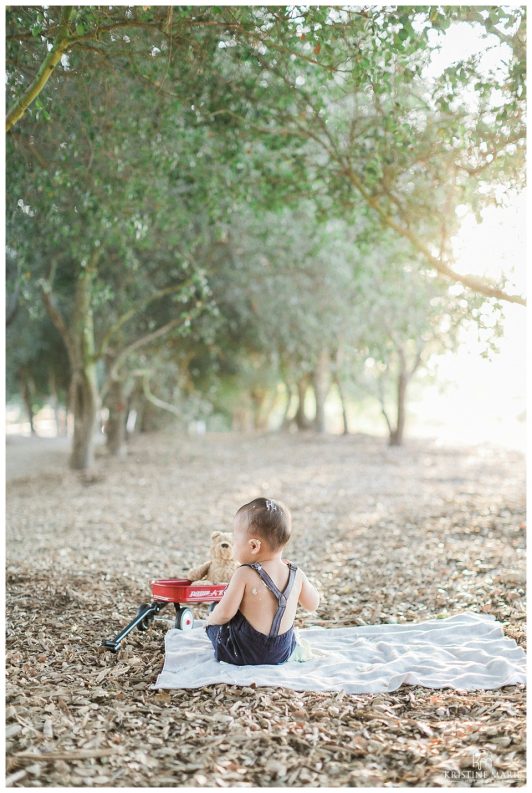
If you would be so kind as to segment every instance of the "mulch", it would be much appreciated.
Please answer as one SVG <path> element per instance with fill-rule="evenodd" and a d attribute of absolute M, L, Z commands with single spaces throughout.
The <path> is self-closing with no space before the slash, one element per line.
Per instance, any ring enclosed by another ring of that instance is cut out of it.
<path fill-rule="evenodd" d="M 213 433 L 195 438 L 173 432 L 133 436 L 126 460 L 111 459 L 99 448 L 95 476 L 83 477 L 57 465 L 8 482 L 6 691 L 7 786 L 171 787 L 180 786 L 219 787 L 525 786 L 525 686 L 517 685 L 477 693 L 406 685 L 391 693 L 371 695 L 301 692 L 277 688 L 215 685 L 193 690 L 151 691 L 164 659 L 164 635 L 172 623 L 164 610 L 147 633 L 132 633 L 117 656 L 99 647 L 132 619 L 139 604 L 150 599 L 149 579 L 176 576 L 207 558 L 211 530 L 232 530 L 232 515 L 241 504 L 261 494 L 284 500 L 293 512 L 293 537 L 286 552 L 318 586 L 323 596 L 317 614 L 298 613 L 295 627 L 355 625 L 416 621 L 470 610 L 491 613 L 502 623 L 505 633 L 526 649 L 525 574 L 525 459 L 520 452 L 490 446 L 450 447 L 429 439 L 408 439 L 403 447 L 388 447 L 385 440 L 366 435 L 250 434 Z M 196 616 L 206 617 L 207 606 L 196 606 Z"/>

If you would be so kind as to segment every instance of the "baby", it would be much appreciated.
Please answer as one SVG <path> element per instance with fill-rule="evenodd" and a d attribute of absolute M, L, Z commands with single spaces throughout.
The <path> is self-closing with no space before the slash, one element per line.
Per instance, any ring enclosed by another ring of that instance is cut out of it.
<path fill-rule="evenodd" d="M 240 565 L 233 574 L 222 598 L 207 618 L 205 629 L 213 645 L 216 660 L 238 665 L 263 664 L 279 664 L 288 660 L 297 645 L 293 625 L 298 604 L 308 611 L 314 611 L 319 605 L 320 595 L 300 568 L 281 557 L 291 533 L 291 515 L 287 507 L 278 501 L 259 497 L 239 508 L 235 516 L 233 538 L 233 555 Z"/>

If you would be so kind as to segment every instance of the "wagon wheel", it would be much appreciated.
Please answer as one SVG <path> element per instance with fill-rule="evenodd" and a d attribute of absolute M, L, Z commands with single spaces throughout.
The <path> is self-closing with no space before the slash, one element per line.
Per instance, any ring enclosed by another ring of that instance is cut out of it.
<path fill-rule="evenodd" d="M 142 632 L 147 631 L 154 619 L 154 615 L 148 615 L 137 625 L 137 629 Z M 138 616 L 149 608 L 150 604 L 144 603 L 139 606 L 137 612 L 137 616 Z"/>
<path fill-rule="evenodd" d="M 175 627 L 182 630 L 188 630 L 192 629 L 194 621 L 193 611 L 187 607 L 183 608 L 176 609 Z"/>

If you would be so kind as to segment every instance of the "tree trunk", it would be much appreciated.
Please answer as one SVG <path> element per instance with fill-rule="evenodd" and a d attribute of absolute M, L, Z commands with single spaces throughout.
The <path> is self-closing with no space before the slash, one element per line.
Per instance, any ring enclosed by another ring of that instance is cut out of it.
<path fill-rule="evenodd" d="M 343 435 L 348 435 L 349 433 L 348 419 L 347 408 L 344 394 L 340 379 L 337 373 L 334 376 L 334 381 L 337 387 L 342 409 Z"/>
<path fill-rule="evenodd" d="M 61 437 L 68 437 L 68 418 L 69 414 L 66 406 L 62 406 L 60 410 L 60 415 Z"/>
<path fill-rule="evenodd" d="M 306 430 L 311 427 L 311 423 L 305 413 L 305 399 L 308 386 L 308 376 L 306 375 L 299 379 L 297 383 L 298 397 L 298 407 L 295 415 L 295 419 L 298 430 Z"/>
<path fill-rule="evenodd" d="M 406 394 L 408 379 L 407 375 L 403 368 L 401 367 L 398 378 L 397 385 L 397 413 L 396 428 L 390 432 L 389 445 L 394 446 L 402 445 L 404 432 L 405 422 Z"/>
<path fill-rule="evenodd" d="M 74 431 L 69 466 L 75 470 L 88 470 L 94 465 L 94 437 L 96 422 L 98 400 L 95 364 L 80 367 L 74 374 L 71 385 L 72 393 L 72 401 L 74 424 Z"/>
<path fill-rule="evenodd" d="M 276 403 L 277 395 L 276 389 L 260 389 L 260 391 L 256 404 L 255 418 L 254 425 L 256 430 L 261 431 L 268 431 L 269 427 L 269 420 Z"/>
<path fill-rule="evenodd" d="M 140 428 L 142 410 L 142 402 L 144 398 L 142 390 L 142 386 L 138 378 L 133 381 L 133 385 L 126 398 L 125 437 L 126 443 L 135 434 L 139 434 Z M 130 427 L 130 416 L 132 413 L 135 417 L 134 422 L 134 427 Z"/>
<path fill-rule="evenodd" d="M 138 403 L 141 391 L 139 388 L 138 381 L 135 381 L 134 385 L 129 394 L 126 401 L 125 436 L 126 443 L 138 430 L 139 424 L 139 414 Z M 130 418 L 134 413 L 134 427 L 130 428 Z"/>
<path fill-rule="evenodd" d="M 266 397 L 265 404 L 262 409 L 262 415 L 261 428 L 265 431 L 269 431 L 270 421 L 270 417 L 274 409 L 276 403 L 277 397 L 277 389 L 273 388 L 268 391 Z"/>
<path fill-rule="evenodd" d="M 123 383 L 122 379 L 113 379 L 110 385 L 107 402 L 109 412 L 109 416 L 106 425 L 106 444 L 109 454 L 113 456 L 122 457 L 126 456 L 126 419 L 127 415 L 126 406 L 126 400 Z"/>
<path fill-rule="evenodd" d="M 20 282 L 18 279 L 17 281 L 13 295 L 8 296 L 6 302 L 6 327 L 8 327 L 14 320 L 17 314 L 19 303 Z"/>
<path fill-rule="evenodd" d="M 21 367 L 19 370 L 19 381 L 22 398 L 25 406 L 30 427 L 31 436 L 36 436 L 37 434 L 34 425 L 33 400 L 34 392 L 34 384 L 31 376 L 25 368 Z"/>
<path fill-rule="evenodd" d="M 332 374 L 333 382 L 336 384 L 341 404 L 343 428 L 343 434 L 348 436 L 349 432 L 347 405 L 342 385 L 342 365 L 345 359 L 345 347 L 343 338 L 339 338 L 337 347 L 334 354 L 334 366 L 332 367 Z"/>
<path fill-rule="evenodd" d="M 97 272 L 97 265 L 100 255 L 100 249 L 96 248 L 90 256 L 89 260 L 82 263 L 77 279 L 70 325 L 67 325 L 53 298 L 51 281 L 43 284 L 42 297 L 51 320 L 59 331 L 67 349 L 71 372 L 71 378 L 69 390 L 69 409 L 73 415 L 74 431 L 69 466 L 75 470 L 85 470 L 91 467 L 94 461 L 94 434 L 99 401 L 97 385 L 96 360 L 92 306 L 92 288 Z"/>
<path fill-rule="evenodd" d="M 70 334 L 71 345 L 69 350 L 72 367 L 71 396 L 71 408 L 74 420 L 74 431 L 69 466 L 75 470 L 86 470 L 94 465 L 94 438 L 99 400 L 97 385 L 93 317 L 91 303 L 93 282 L 96 275 L 96 266 L 98 254 L 94 253 L 87 265 L 81 272 L 77 280 Z"/>
<path fill-rule="evenodd" d="M 157 430 L 156 410 L 153 404 L 143 396 L 141 402 L 139 421 L 138 425 L 140 433 L 148 433 Z"/>
<path fill-rule="evenodd" d="M 314 421 L 314 426 L 317 432 L 322 433 L 326 432 L 325 405 L 327 396 L 329 392 L 331 383 L 330 360 L 328 351 L 325 347 L 321 352 L 315 369 L 313 375 L 313 387 L 315 395 L 316 405 L 316 413 Z"/>
<path fill-rule="evenodd" d="M 286 430 L 290 426 L 291 420 L 289 416 L 292 398 L 292 389 L 290 384 L 285 381 L 285 386 L 287 394 L 285 408 L 283 418 L 280 427 L 281 430 Z"/>
<path fill-rule="evenodd" d="M 256 431 L 264 430 L 264 407 L 267 397 L 267 390 L 259 387 L 253 387 L 250 391 L 253 413 L 253 426 Z"/>
<path fill-rule="evenodd" d="M 253 410 L 246 404 L 240 403 L 232 410 L 231 419 L 231 430 L 237 432 L 251 432 L 254 428 L 254 419 Z"/>
<path fill-rule="evenodd" d="M 48 378 L 50 397 L 52 408 L 54 413 L 54 417 L 56 428 L 56 437 L 58 437 L 66 435 L 66 416 L 62 413 L 57 391 L 56 380 L 56 376 L 53 367 L 49 367 L 48 374 Z"/>

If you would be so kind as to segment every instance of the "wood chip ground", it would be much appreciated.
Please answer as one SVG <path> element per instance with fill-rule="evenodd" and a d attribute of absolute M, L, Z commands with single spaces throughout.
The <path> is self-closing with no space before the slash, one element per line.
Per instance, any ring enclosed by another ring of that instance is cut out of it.
<path fill-rule="evenodd" d="M 409 439 L 402 448 L 389 448 L 384 440 L 359 434 L 344 437 L 282 434 L 240 435 L 217 433 L 199 437 L 159 434 L 133 437 L 126 460 L 109 459 L 99 447 L 96 475 L 83 478 L 67 469 L 66 458 L 55 456 L 49 466 L 25 476 L 22 470 L 7 484 L 7 785 L 17 787 L 325 787 L 513 787 L 525 785 L 525 686 L 517 685 L 475 693 L 407 686 L 386 694 L 299 693 L 286 689 L 213 685 L 197 690 L 150 691 L 163 664 L 165 634 L 170 624 L 164 612 L 147 633 L 133 632 L 116 657 L 98 646 L 129 622 L 141 602 L 150 600 L 149 579 L 183 575 L 189 566 L 204 561 L 212 529 L 231 530 L 235 509 L 258 494 L 281 498 L 292 508 L 294 535 L 286 552 L 321 589 L 322 602 L 316 616 L 299 612 L 295 626 L 331 626 L 413 621 L 470 610 L 491 613 L 502 622 L 505 633 L 526 649 L 525 576 L 525 462 L 522 453 L 490 446 L 450 447 L 429 439 Z M 197 606 L 196 616 L 205 617 L 206 606 Z"/>

